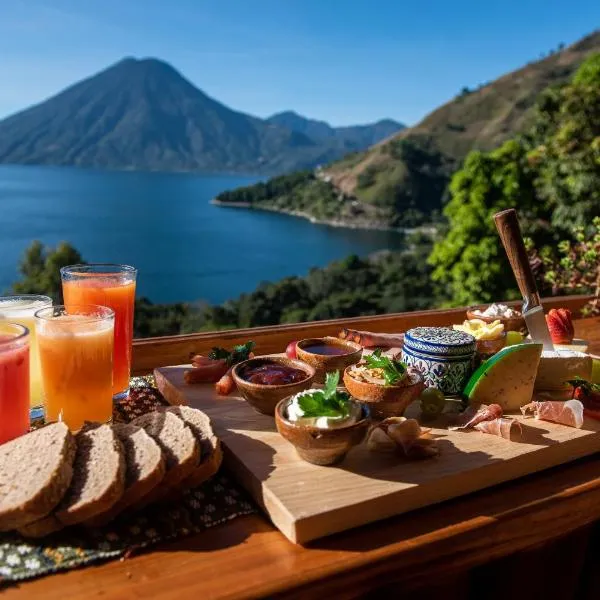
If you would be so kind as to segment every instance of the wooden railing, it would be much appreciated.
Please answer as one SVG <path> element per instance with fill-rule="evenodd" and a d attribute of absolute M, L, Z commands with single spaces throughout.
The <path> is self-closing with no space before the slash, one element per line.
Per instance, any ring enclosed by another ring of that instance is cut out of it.
<path fill-rule="evenodd" d="M 442 309 L 320 321 L 304 323 L 271 326 L 142 339 L 134 340 L 132 374 L 137 375 L 150 373 L 154 367 L 187 363 L 191 352 L 204 353 L 216 345 L 230 346 L 250 340 L 255 340 L 257 352 L 262 354 L 283 351 L 290 341 L 313 336 L 336 335 L 342 327 L 350 326 L 375 332 L 402 332 L 419 325 L 430 326 L 446 326 L 464 321 L 466 308 Z M 559 307 L 568 307 L 576 318 L 590 297 L 589 296 L 553 297 L 544 299 L 544 306 L 546 310 Z M 508 302 L 513 306 L 519 306 L 520 302 Z"/>

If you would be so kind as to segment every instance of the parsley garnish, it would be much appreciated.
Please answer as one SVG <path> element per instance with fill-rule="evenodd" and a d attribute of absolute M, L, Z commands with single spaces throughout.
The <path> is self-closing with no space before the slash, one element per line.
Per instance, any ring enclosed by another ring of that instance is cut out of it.
<path fill-rule="evenodd" d="M 381 349 L 377 349 L 372 354 L 365 357 L 368 369 L 382 369 L 385 385 L 393 385 L 400 381 L 404 377 L 407 368 L 405 364 L 399 361 L 392 360 L 391 358 L 385 356 L 381 356 Z"/>
<path fill-rule="evenodd" d="M 310 417 L 314 418 L 323 417 L 346 417 L 349 413 L 348 401 L 349 397 L 349 393 L 337 391 L 337 387 L 339 382 L 339 371 L 327 373 L 324 389 L 304 393 L 298 397 L 298 403 L 303 412 L 305 417 Z"/>
<path fill-rule="evenodd" d="M 595 393 L 600 393 L 600 385 L 589 381 L 584 379 L 579 376 L 575 376 L 572 380 L 565 381 L 569 384 L 575 388 L 582 388 L 586 394 Z"/>
<path fill-rule="evenodd" d="M 221 347 L 213 347 L 209 353 L 208 358 L 216 360 L 225 359 L 228 366 L 232 366 L 249 358 L 250 353 L 254 347 L 255 343 L 250 341 L 245 344 L 235 346 L 231 352 Z"/>

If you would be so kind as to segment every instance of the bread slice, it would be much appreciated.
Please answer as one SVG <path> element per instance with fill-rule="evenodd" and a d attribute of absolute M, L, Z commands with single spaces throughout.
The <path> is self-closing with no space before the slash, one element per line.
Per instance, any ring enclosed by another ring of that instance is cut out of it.
<path fill-rule="evenodd" d="M 164 496 L 167 491 L 175 487 L 192 474 L 198 463 L 200 452 L 199 445 L 190 428 L 177 415 L 164 411 L 156 411 L 141 416 L 133 420 L 132 424 L 143 427 L 146 431 L 158 444 L 163 452 L 166 462 L 166 473 L 161 484 L 155 488 L 139 502 L 134 503 L 135 506 L 143 506 Z"/>
<path fill-rule="evenodd" d="M 166 468 L 162 450 L 154 439 L 142 428 L 136 425 L 116 423 L 112 426 L 125 451 L 126 463 L 126 478 L 124 494 L 113 507 L 87 521 L 84 525 L 99 526 L 106 524 L 128 507 L 142 499 L 164 479 Z"/>
<path fill-rule="evenodd" d="M 25 537 L 30 538 L 42 538 L 63 528 L 62 523 L 51 513 L 45 517 L 18 528 L 18 532 Z"/>
<path fill-rule="evenodd" d="M 123 496 L 125 485 L 125 456 L 123 447 L 111 425 L 86 424 L 76 435 L 77 451 L 74 466 L 74 476 L 70 487 L 55 511 L 56 518 L 65 526 L 81 523 L 111 508 Z"/>
<path fill-rule="evenodd" d="M 15 439 L 0 446 L 0 531 L 15 529 L 45 517 L 56 507 L 66 492 L 71 482 L 73 471 L 72 467 L 76 451 L 75 439 L 64 423 L 54 423 Z"/>
<path fill-rule="evenodd" d="M 200 446 L 200 457 L 197 465 L 194 470 L 181 484 L 181 489 L 193 488 L 197 487 L 215 475 L 219 469 L 222 461 L 222 451 L 220 441 L 214 433 L 212 429 L 210 418 L 203 411 L 182 405 L 180 406 L 172 406 L 164 410 L 176 415 L 184 421 L 190 428 Z"/>

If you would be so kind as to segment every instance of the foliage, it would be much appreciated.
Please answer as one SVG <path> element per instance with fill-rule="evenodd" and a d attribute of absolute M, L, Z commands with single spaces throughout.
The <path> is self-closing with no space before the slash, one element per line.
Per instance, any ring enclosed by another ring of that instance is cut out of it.
<path fill-rule="evenodd" d="M 558 245 L 558 258 L 546 251 L 541 256 L 543 263 L 545 281 L 551 285 L 554 294 L 566 294 L 573 293 L 594 295 L 584 312 L 593 315 L 600 315 L 600 217 L 595 217 L 590 228 L 578 227 L 574 230 L 573 240 L 562 240 Z"/>
<path fill-rule="evenodd" d="M 81 256 L 75 248 L 66 242 L 61 242 L 55 249 L 44 247 L 40 241 L 34 241 L 26 250 L 24 256 L 19 265 L 19 269 L 22 279 L 12 286 L 12 292 L 19 294 L 42 294 L 50 296 L 56 304 L 62 303 L 62 292 L 60 272 L 60 267 L 76 264 L 81 264 L 83 261 Z"/>
<path fill-rule="evenodd" d="M 498 211 L 511 207 L 518 208 L 522 229 L 538 248 L 548 247 L 544 252 L 549 261 L 560 238 L 570 239 L 574 229 L 590 222 L 600 211 L 600 82 L 599 55 L 592 56 L 582 64 L 570 84 L 548 89 L 539 99 L 530 128 L 524 136 L 504 143 L 500 148 L 487 153 L 473 152 L 468 155 L 462 168 L 453 177 L 450 187 L 451 199 L 444 211 L 450 225 L 445 236 L 437 241 L 429 260 L 434 269 L 433 277 L 447 295 L 450 303 L 459 305 L 517 297 L 516 285 L 500 244 L 492 217 Z"/>

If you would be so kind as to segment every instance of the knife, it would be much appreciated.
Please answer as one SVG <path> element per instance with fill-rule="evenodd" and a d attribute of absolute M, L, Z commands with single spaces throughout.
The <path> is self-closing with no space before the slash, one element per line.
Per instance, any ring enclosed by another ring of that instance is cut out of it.
<path fill-rule="evenodd" d="M 506 252 L 518 285 L 524 300 L 523 307 L 523 315 L 532 340 L 543 344 L 543 350 L 554 350 L 534 276 L 530 266 L 515 208 L 508 209 L 494 215 L 494 220 L 500 237 Z"/>

